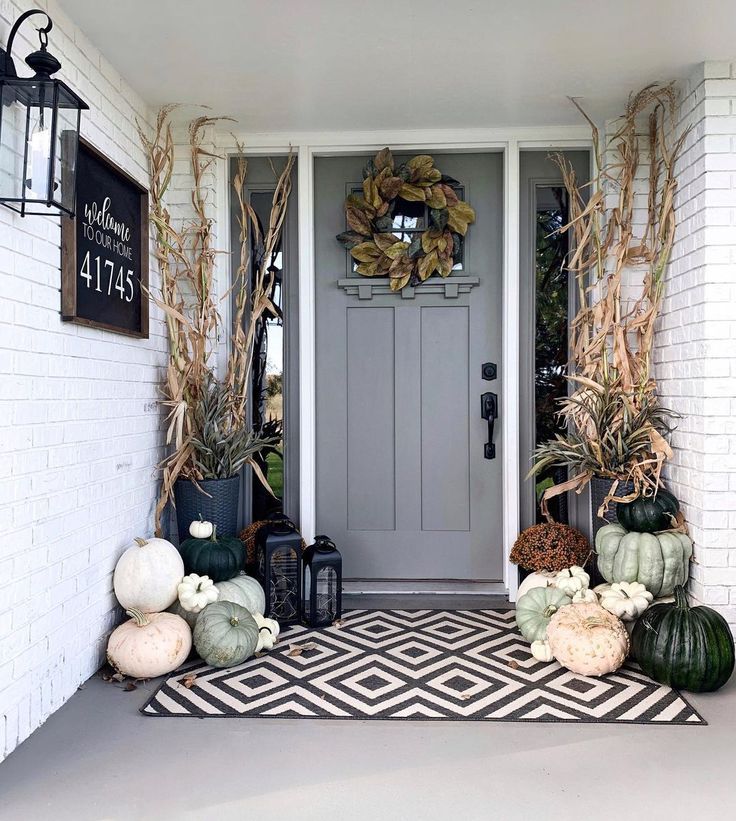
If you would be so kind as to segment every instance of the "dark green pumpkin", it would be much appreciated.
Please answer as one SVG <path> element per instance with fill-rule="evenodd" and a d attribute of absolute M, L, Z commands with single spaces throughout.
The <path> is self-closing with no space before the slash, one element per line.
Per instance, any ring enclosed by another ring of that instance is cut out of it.
<path fill-rule="evenodd" d="M 237 575 L 245 567 L 245 549 L 243 544 L 237 537 L 218 537 L 214 531 L 212 537 L 205 539 L 190 538 L 186 540 L 178 547 L 183 560 L 186 574 L 193 573 L 207 576 L 215 582 L 227 581 Z"/>
<path fill-rule="evenodd" d="M 674 591 L 675 603 L 659 604 L 650 607 L 635 624 L 632 636 L 632 653 L 646 674 L 658 682 L 675 688 L 695 692 L 709 692 L 717 690 L 727 682 L 734 669 L 734 641 L 728 624 L 723 617 L 714 610 L 705 606 L 690 608 L 684 588 L 678 585 Z"/>
<path fill-rule="evenodd" d="M 628 531 L 654 533 L 659 531 L 668 530 L 673 527 L 671 516 L 676 516 L 679 511 L 679 504 L 676 498 L 670 493 L 660 487 L 656 495 L 649 497 L 641 496 L 631 502 L 617 504 L 616 515 L 620 524 Z"/>

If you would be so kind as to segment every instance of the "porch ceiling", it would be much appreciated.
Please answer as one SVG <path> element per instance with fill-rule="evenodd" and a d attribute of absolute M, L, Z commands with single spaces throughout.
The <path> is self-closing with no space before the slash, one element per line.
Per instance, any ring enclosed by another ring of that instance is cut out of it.
<path fill-rule="evenodd" d="M 629 91 L 655 79 L 684 78 L 698 61 L 730 58 L 736 49 L 736 20 L 732 0 L 663 0 L 599 2 L 588 0 L 398 0 L 282 0 L 278 2 L 247 0 L 60 0 L 62 6 L 131 85 L 153 104 L 174 101 L 210 105 L 214 112 L 235 116 L 245 131 L 305 131 L 553 125 L 579 124 L 579 117 L 564 97 L 570 95 L 584 97 L 595 116 L 617 114 Z"/>

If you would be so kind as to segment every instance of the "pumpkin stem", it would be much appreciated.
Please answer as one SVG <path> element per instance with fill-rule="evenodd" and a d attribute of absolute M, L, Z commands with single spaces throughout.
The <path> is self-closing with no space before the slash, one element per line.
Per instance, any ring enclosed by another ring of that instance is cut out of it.
<path fill-rule="evenodd" d="M 239 625 L 239 621 L 238 617 L 234 616 L 230 618 L 230 624 L 235 627 Z"/>
<path fill-rule="evenodd" d="M 217 525 L 213 523 L 213 528 L 211 537 L 211 541 L 216 542 L 217 540 L 216 535 L 217 537 Z"/>
<path fill-rule="evenodd" d="M 146 539 L 139 537 L 135 537 L 134 540 L 136 544 L 140 547 L 143 547 L 148 543 Z"/>
<path fill-rule="evenodd" d="M 150 624 L 150 621 L 147 616 L 143 612 L 136 608 L 130 608 L 125 611 L 131 618 L 135 620 L 138 627 L 144 627 Z"/>
<path fill-rule="evenodd" d="M 545 609 L 543 613 L 544 617 L 546 618 L 550 618 L 556 611 L 557 613 L 557 607 L 553 605 L 548 605 Z"/>
<path fill-rule="evenodd" d="M 683 586 L 679 585 L 674 588 L 674 593 L 675 603 L 678 608 L 686 610 L 689 609 L 689 604 L 686 591 Z"/>

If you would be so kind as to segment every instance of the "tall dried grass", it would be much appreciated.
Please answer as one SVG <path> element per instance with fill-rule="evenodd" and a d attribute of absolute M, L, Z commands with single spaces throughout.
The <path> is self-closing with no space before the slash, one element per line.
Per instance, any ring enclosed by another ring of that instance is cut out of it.
<path fill-rule="evenodd" d="M 270 298 L 274 274 L 268 270 L 273 251 L 278 246 L 290 192 L 294 155 L 290 153 L 277 180 L 269 226 L 264 236 L 244 192 L 248 163 L 239 144 L 240 156 L 233 186 L 238 204 L 240 259 L 232 288 L 218 300 L 214 280 L 216 250 L 213 243 L 214 226 L 209 214 L 205 181 L 217 157 L 203 146 L 207 128 L 224 118 L 201 116 L 191 121 L 188 130 L 190 162 L 193 182 L 191 194 L 192 217 L 181 221 L 173 218 L 166 201 L 174 173 L 175 149 L 170 116 L 177 106 L 170 105 L 160 108 L 151 138 L 139 127 L 138 131 L 148 158 L 150 182 L 150 221 L 154 231 L 155 253 L 161 276 L 160 292 L 149 292 L 151 300 L 163 311 L 168 332 L 169 358 L 163 389 L 163 405 L 168 409 L 166 443 L 171 450 L 161 464 L 162 482 L 155 513 L 156 534 L 162 533 L 162 518 L 168 502 L 173 500 L 174 483 L 180 478 L 199 481 L 242 461 L 250 465 L 264 484 L 268 485 L 253 456 L 261 449 L 275 443 L 273 439 L 248 430 L 247 408 L 255 332 L 265 312 L 276 313 Z M 221 380 L 216 379 L 211 358 L 222 330 L 218 302 L 234 293 L 235 307 L 227 369 Z M 218 430 L 229 443 L 226 459 L 216 459 L 210 446 L 213 430 Z M 250 231 L 255 232 L 256 246 L 264 249 L 254 264 L 255 274 L 251 280 Z"/>
<path fill-rule="evenodd" d="M 674 415 L 659 406 L 651 366 L 655 326 L 662 300 L 666 270 L 674 242 L 676 223 L 674 197 L 677 186 L 675 166 L 687 136 L 687 129 L 677 136 L 675 85 L 651 84 L 631 96 L 614 134 L 603 142 L 597 127 L 577 101 L 571 100 L 591 127 L 595 168 L 591 182 L 580 183 L 570 162 L 560 153 L 553 155 L 569 197 L 570 221 L 560 231 L 570 233 L 572 251 L 566 265 L 576 280 L 578 311 L 571 324 L 571 377 L 577 388 L 560 410 L 569 432 L 539 446 L 531 475 L 553 465 L 570 468 L 570 479 L 544 491 L 541 508 L 548 517 L 547 500 L 570 489 L 580 492 L 595 474 L 610 478 L 613 485 L 598 515 L 613 501 L 627 500 L 656 492 L 664 462 L 673 455 L 665 437 L 671 430 L 667 420 Z M 634 269 L 643 272 L 640 290 L 633 299 L 627 299 L 624 288 Z M 617 485 L 626 480 L 634 483 L 634 493 L 617 497 Z M 646 196 L 646 217 L 640 220 L 642 186 Z"/>

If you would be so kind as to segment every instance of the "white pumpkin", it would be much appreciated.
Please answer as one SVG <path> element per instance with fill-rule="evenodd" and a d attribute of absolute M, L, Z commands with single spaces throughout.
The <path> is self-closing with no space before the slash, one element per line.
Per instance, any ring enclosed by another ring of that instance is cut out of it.
<path fill-rule="evenodd" d="M 213 581 L 207 575 L 201 576 L 193 573 L 184 577 L 177 587 L 179 602 L 184 610 L 193 613 L 198 613 L 208 605 L 218 599 L 219 593 Z"/>
<path fill-rule="evenodd" d="M 572 597 L 572 602 L 577 603 L 581 602 L 598 603 L 598 596 L 595 591 L 589 588 L 577 591 Z"/>
<path fill-rule="evenodd" d="M 202 520 L 200 515 L 200 519 L 192 521 L 189 527 L 189 532 L 192 537 L 196 539 L 209 539 L 213 534 L 214 527 L 212 522 Z"/>
<path fill-rule="evenodd" d="M 653 600 L 653 596 L 644 585 L 638 582 L 618 582 L 610 585 L 608 589 L 602 592 L 600 600 L 601 606 L 625 622 L 633 622 L 649 607 Z"/>
<path fill-rule="evenodd" d="M 265 610 L 265 594 L 259 582 L 254 578 L 241 574 L 227 581 L 216 583 L 215 587 L 218 591 L 218 601 L 229 601 L 240 605 L 248 610 L 252 614 L 258 613 L 263 614 Z"/>
<path fill-rule="evenodd" d="M 267 618 L 259 613 L 252 613 L 253 617 L 259 629 L 259 635 L 255 653 L 265 650 L 271 650 L 276 642 L 280 631 L 278 623 L 273 619 Z"/>
<path fill-rule="evenodd" d="M 531 643 L 531 652 L 533 657 L 540 662 L 548 663 L 554 660 L 549 643 L 545 640 L 539 640 Z"/>
<path fill-rule="evenodd" d="M 617 670 L 625 660 L 630 645 L 629 636 L 623 623 L 615 616 L 597 604 L 582 602 L 561 608 L 551 618 L 547 630 L 547 640 L 554 658 L 564 667 L 575 673 L 586 676 L 600 676 Z"/>
<path fill-rule="evenodd" d="M 567 595 L 572 596 L 576 593 L 589 587 L 590 575 L 581 567 L 575 565 L 558 572 L 553 584 Z"/>
<path fill-rule="evenodd" d="M 107 657 L 110 664 L 122 674 L 139 679 L 151 678 L 172 672 L 186 660 L 192 647 L 192 632 L 184 619 L 171 613 L 157 613 L 145 614 L 133 607 L 125 611 L 131 618 L 113 631 L 108 642 Z"/>
<path fill-rule="evenodd" d="M 539 587 L 545 587 L 552 586 L 557 575 L 555 572 L 541 571 L 529 573 L 518 586 L 517 595 L 517 600 L 530 590 Z"/>
<path fill-rule="evenodd" d="M 166 540 L 158 538 L 146 539 L 136 538 L 133 545 L 126 549 L 119 559 L 115 568 L 113 579 L 114 592 L 121 606 L 126 610 L 133 608 L 146 613 L 157 613 L 167 609 L 177 598 L 177 588 L 184 575 L 184 565 L 180 554 L 175 546 Z"/>

